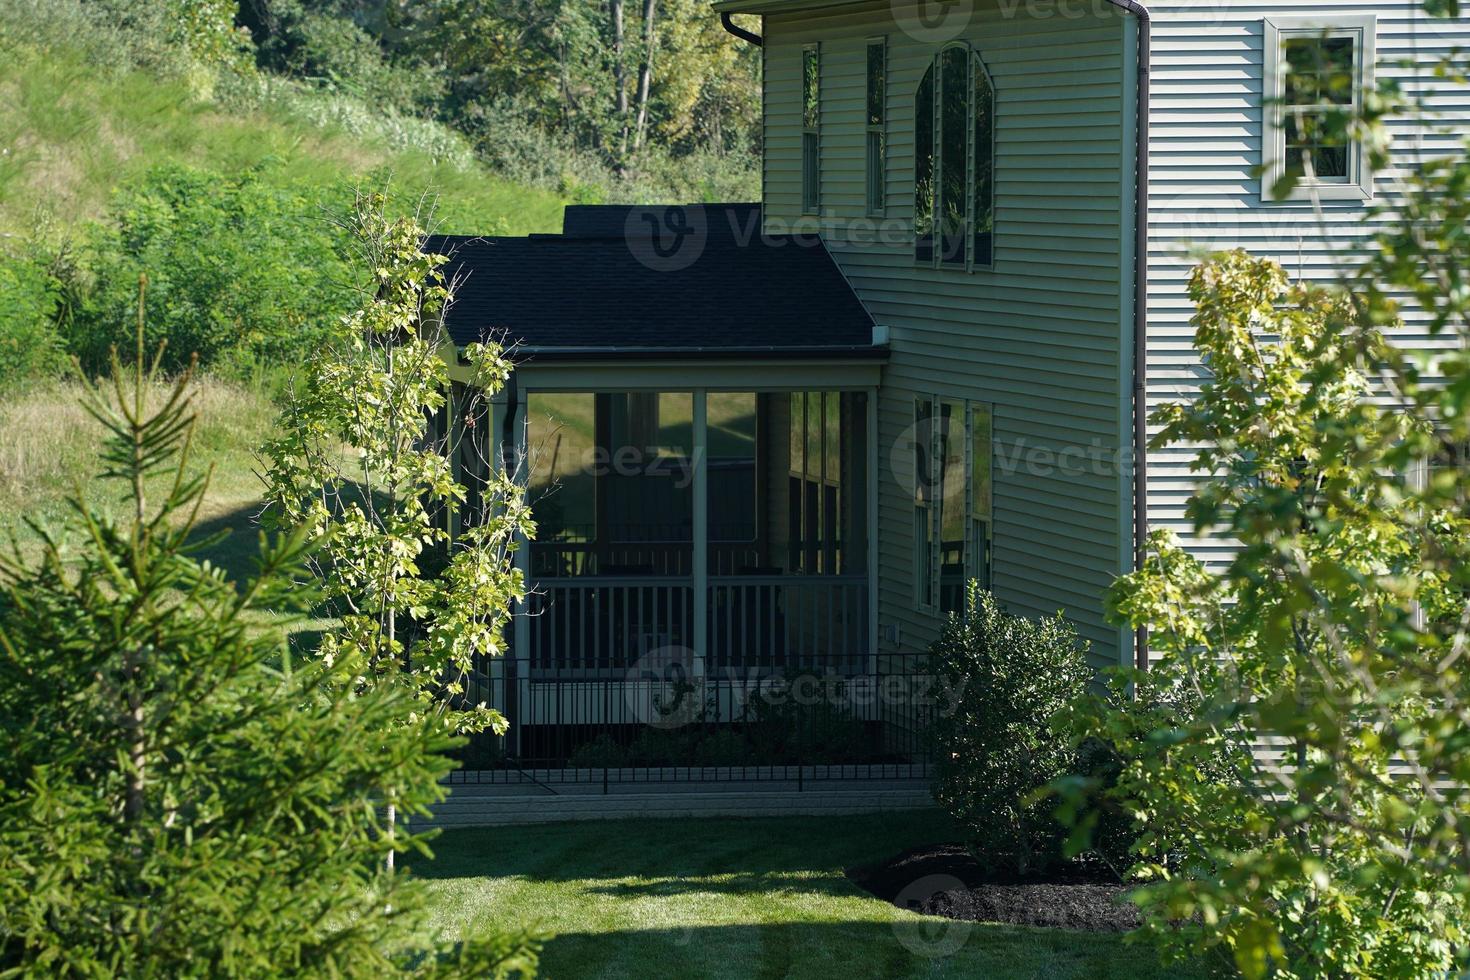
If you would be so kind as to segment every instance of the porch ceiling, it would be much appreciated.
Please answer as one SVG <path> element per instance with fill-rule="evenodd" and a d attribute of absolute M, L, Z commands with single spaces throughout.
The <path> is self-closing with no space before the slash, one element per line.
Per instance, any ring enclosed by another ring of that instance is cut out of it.
<path fill-rule="evenodd" d="M 874 322 L 816 235 L 761 234 L 759 211 L 748 205 L 677 207 L 568 209 L 565 234 L 521 238 L 432 237 L 425 247 L 451 257 L 445 272 L 457 283 L 456 299 L 445 326 L 457 346 L 488 338 L 515 343 L 526 360 L 785 359 L 882 359 L 887 347 L 874 343 Z"/>

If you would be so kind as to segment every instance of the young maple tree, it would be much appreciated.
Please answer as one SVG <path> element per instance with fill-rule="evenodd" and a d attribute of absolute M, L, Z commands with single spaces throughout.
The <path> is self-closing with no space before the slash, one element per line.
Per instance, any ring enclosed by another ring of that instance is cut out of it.
<path fill-rule="evenodd" d="M 364 690 L 380 682 L 410 685 L 422 716 L 432 718 L 447 735 L 504 729 L 506 719 L 488 705 L 468 700 L 466 679 L 480 658 L 499 655 L 512 607 L 526 589 L 512 556 L 519 536 L 533 533 L 530 513 L 512 469 L 483 463 L 474 488 L 479 504 L 472 515 L 463 505 L 472 492 L 450 465 L 464 431 L 439 432 L 434 424 L 451 396 L 443 320 L 454 296 L 440 269 L 447 257 L 425 251 L 425 233 L 413 217 L 393 217 L 383 193 L 363 193 L 347 219 L 364 275 L 361 308 L 344 319 L 337 337 L 314 357 L 289 392 L 279 423 L 281 435 L 264 448 L 270 520 L 283 527 L 304 526 L 315 546 L 312 566 L 328 612 L 340 622 L 322 638 L 319 655 L 327 665 L 350 656 L 368 667 L 354 684 Z M 488 398 L 509 376 L 510 362 L 495 344 L 471 344 L 460 353 L 473 370 L 472 398 Z M 453 407 L 464 417 L 479 413 L 464 400 Z"/>

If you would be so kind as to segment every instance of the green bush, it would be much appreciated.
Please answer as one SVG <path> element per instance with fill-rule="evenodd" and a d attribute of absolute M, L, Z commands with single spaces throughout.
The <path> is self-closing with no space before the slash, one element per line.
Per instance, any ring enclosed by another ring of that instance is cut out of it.
<path fill-rule="evenodd" d="M 10 256 L 0 253 L 0 392 L 21 382 L 61 373 L 66 364 L 64 349 L 55 324 L 59 299 L 59 285 L 51 273 L 38 262 L 26 255 Z"/>
<path fill-rule="evenodd" d="M 933 667 L 942 684 L 959 695 L 953 709 L 938 714 L 932 726 L 937 747 L 935 796 L 964 829 L 976 857 L 990 868 L 1025 874 L 1055 863 L 1062 855 L 1066 834 L 1056 817 L 1057 801 L 1042 790 L 1052 781 L 1071 772 L 1077 762 L 1072 740 L 1054 721 L 1087 694 L 1093 672 L 1087 662 L 1087 647 L 1062 615 L 1035 621 L 1003 611 L 994 596 L 971 583 L 964 615 L 950 618 L 932 651 Z"/>
<path fill-rule="evenodd" d="M 837 676 L 817 677 L 792 671 L 785 678 L 784 696 L 762 693 L 755 694 L 746 702 L 745 713 L 755 754 L 761 764 L 848 764 L 871 761 L 874 755 L 872 741 L 863 722 L 855 717 L 848 704 L 848 681 Z"/>
<path fill-rule="evenodd" d="M 275 0 L 269 5 L 242 4 L 241 13 L 255 43 L 255 60 L 261 68 L 281 75 L 312 80 L 336 90 L 351 92 L 374 104 L 391 106 L 402 112 L 416 112 L 432 106 L 444 97 L 444 83 L 441 74 L 425 66 L 397 63 L 390 59 L 376 39 L 350 18 L 322 11 L 298 0 Z M 270 12 L 268 18 L 259 16 L 265 8 Z"/>
<path fill-rule="evenodd" d="M 572 768 L 622 768 L 628 764 L 628 751 L 607 733 L 599 735 L 589 742 L 583 744 L 571 753 L 567 765 Z"/>
<path fill-rule="evenodd" d="M 150 346 L 166 339 L 165 370 L 178 370 L 197 352 L 201 364 L 239 374 L 260 363 L 298 361 L 317 347 L 335 321 L 353 307 L 351 272 L 342 257 L 343 234 L 320 214 L 328 202 L 301 190 L 276 186 L 266 180 L 269 164 L 232 176 L 180 166 L 158 167 L 117 193 L 106 225 L 99 226 L 82 250 L 82 271 L 71 285 L 77 296 L 74 313 L 65 325 L 67 343 L 89 371 L 103 368 L 111 346 L 129 347 L 128 324 L 140 274 L 148 276 L 151 315 L 147 339 Z"/>

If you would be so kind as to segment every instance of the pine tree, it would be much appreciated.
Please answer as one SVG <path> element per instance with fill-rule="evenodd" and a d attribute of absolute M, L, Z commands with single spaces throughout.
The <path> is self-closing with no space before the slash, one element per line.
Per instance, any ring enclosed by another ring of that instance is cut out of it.
<path fill-rule="evenodd" d="M 426 837 L 385 834 L 384 807 L 419 813 L 439 798 L 453 738 L 415 712 L 414 692 L 405 685 L 351 683 L 367 669 L 358 656 L 293 664 L 278 627 L 262 627 L 262 610 L 280 611 L 313 600 L 297 581 L 311 541 L 306 527 L 264 543 L 258 575 L 240 585 L 195 556 L 202 546 L 196 522 L 209 478 L 188 466 L 194 419 L 187 373 L 154 405 L 158 358 L 144 367 L 140 287 L 138 344 L 133 365 L 125 370 L 114 356 L 111 388 L 89 388 L 85 405 L 108 433 L 98 483 L 123 486 L 127 513 L 110 518 L 78 488 L 68 530 L 81 541 L 73 551 L 41 526 L 39 556 L 12 545 L 0 568 L 0 973 L 77 976 L 318 975 L 528 975 L 535 970 L 535 944 L 520 937 L 479 939 L 446 951 L 423 945 L 423 895 L 412 881 L 383 867 L 387 849 L 426 851 Z"/>

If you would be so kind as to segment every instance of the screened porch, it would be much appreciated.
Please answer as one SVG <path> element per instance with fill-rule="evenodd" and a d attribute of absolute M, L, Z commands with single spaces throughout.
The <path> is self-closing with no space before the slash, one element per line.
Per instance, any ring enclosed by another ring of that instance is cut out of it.
<path fill-rule="evenodd" d="M 524 394 L 526 488 L 538 529 L 522 560 L 533 591 L 518 625 L 516 658 L 530 679 L 619 679 L 650 657 L 685 660 L 692 671 L 713 679 L 727 673 L 800 671 L 849 674 L 868 670 L 871 651 L 870 539 L 870 397 L 867 391 L 532 391 Z"/>

